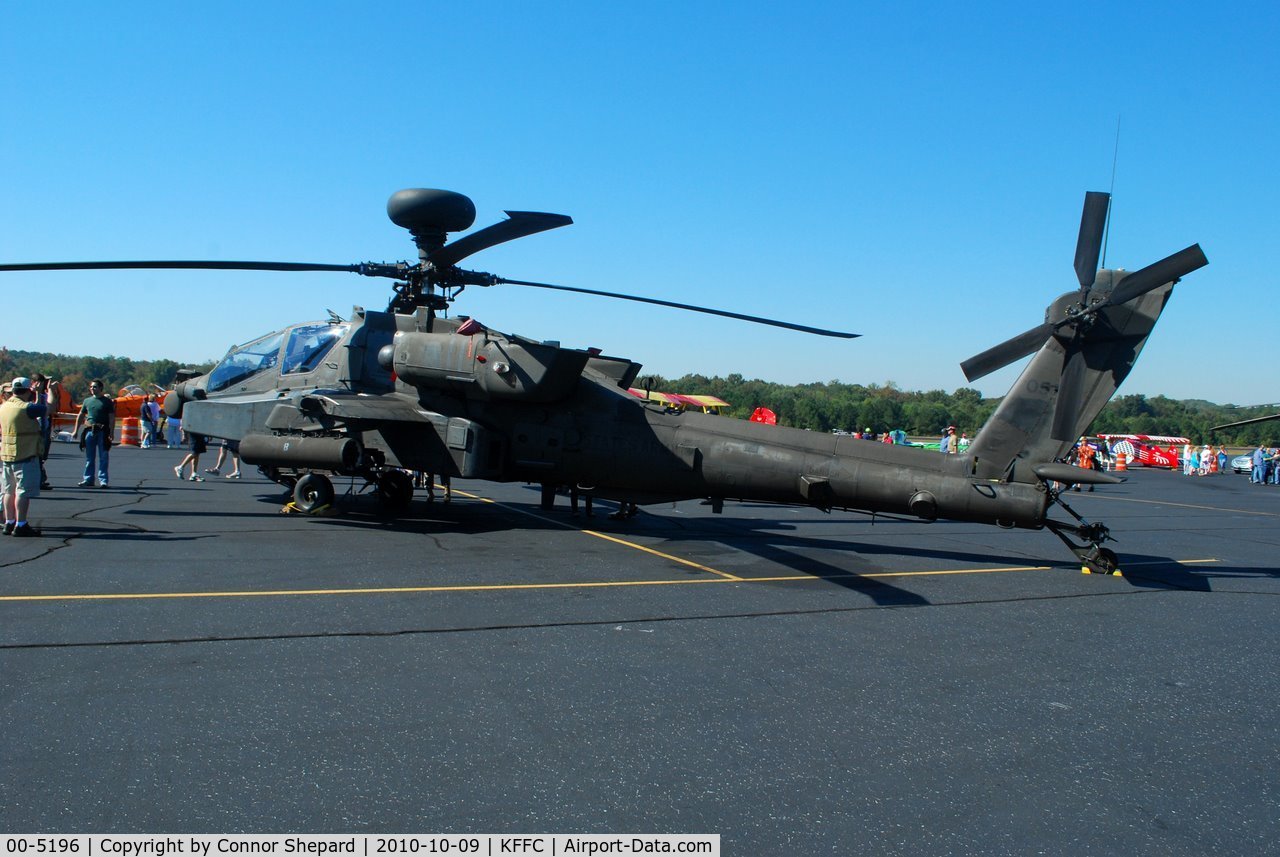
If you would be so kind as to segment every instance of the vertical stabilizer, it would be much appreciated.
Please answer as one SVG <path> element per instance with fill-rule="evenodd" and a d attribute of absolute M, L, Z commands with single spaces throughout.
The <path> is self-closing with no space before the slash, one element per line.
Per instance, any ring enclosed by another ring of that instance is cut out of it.
<path fill-rule="evenodd" d="M 974 440 L 968 453 L 974 458 L 978 476 L 1034 482 L 1031 465 L 1061 458 L 1094 420 L 1130 372 L 1172 292 L 1172 281 L 1125 302 L 1096 312 L 1086 329 L 1076 331 L 1071 340 L 1055 335 L 1049 336 Z M 1112 284 L 1121 282 L 1125 272 L 1102 270 L 1092 290 L 1110 292 Z M 1074 292 L 1062 296 L 1047 312 L 1050 318 L 1061 313 L 1061 305 L 1077 301 L 1080 295 Z M 1059 404 L 1069 364 L 1073 363 L 1070 395 L 1073 401 Z"/>

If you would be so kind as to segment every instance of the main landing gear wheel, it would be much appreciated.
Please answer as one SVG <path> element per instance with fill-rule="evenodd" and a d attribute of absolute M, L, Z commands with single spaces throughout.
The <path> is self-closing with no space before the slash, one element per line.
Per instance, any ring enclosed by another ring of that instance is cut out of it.
<path fill-rule="evenodd" d="M 414 491 L 412 478 L 407 474 L 398 470 L 388 470 L 377 477 L 376 484 L 380 504 L 384 512 L 394 515 L 398 515 L 406 511 L 410 506 Z"/>
<path fill-rule="evenodd" d="M 335 497 L 335 492 L 331 481 L 323 475 L 309 472 L 297 480 L 293 492 L 293 503 L 301 511 L 311 513 L 325 506 L 331 505 Z"/>

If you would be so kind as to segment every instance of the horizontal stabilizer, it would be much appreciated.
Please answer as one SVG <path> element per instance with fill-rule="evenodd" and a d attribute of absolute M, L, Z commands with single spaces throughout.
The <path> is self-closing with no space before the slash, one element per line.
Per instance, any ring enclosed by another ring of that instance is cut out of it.
<path fill-rule="evenodd" d="M 1074 484 L 1120 484 L 1124 482 L 1124 478 L 1091 469 L 1087 469 L 1064 463 L 1048 462 L 1036 465 L 1032 468 L 1035 475 L 1043 481 L 1053 481 Z"/>

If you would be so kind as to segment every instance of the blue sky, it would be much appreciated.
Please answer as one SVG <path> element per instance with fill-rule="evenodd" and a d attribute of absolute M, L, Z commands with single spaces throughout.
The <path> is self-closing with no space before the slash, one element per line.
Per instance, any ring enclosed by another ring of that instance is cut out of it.
<path fill-rule="evenodd" d="M 1198 241 L 1211 261 L 1179 286 L 1124 392 L 1250 404 L 1280 401 L 1276 255 L 1280 178 L 1280 12 L 1274 4 L 1079 4 L 1068 10 L 1013 4 L 455 2 L 5 4 L 0 12 L 0 259 L 6 262 L 194 258 L 350 263 L 415 258 L 409 236 L 385 218 L 386 197 L 403 186 L 460 190 L 477 203 L 477 229 L 517 209 L 569 213 L 575 225 L 499 246 L 464 263 L 506 277 L 644 295 L 858 332 L 862 339 L 834 340 L 631 303 L 512 287 L 467 290 L 456 308 L 495 328 L 633 358 L 660 375 L 739 373 L 784 382 L 834 380 L 950 390 L 966 385 L 959 361 L 1040 322 L 1049 301 L 1076 286 L 1071 264 L 1084 191 L 1110 189 L 1118 119 L 1119 155 L 1107 264 L 1134 270 Z M 387 303 L 387 282 L 352 275 L 145 271 L 0 275 L 9 304 L 26 310 L 0 336 L 8 348 L 200 361 L 285 324 Z M 971 385 L 998 396 L 1014 381 L 1016 366 Z"/>

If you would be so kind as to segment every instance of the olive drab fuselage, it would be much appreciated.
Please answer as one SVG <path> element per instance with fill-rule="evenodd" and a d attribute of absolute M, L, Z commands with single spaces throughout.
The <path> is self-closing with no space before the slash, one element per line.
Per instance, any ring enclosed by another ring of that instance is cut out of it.
<path fill-rule="evenodd" d="M 356 473 L 367 467 L 395 467 L 466 478 L 590 487 L 598 496 L 645 503 L 693 498 L 760 501 L 1040 527 L 1048 495 L 1038 480 L 1015 481 L 976 474 L 973 458 L 666 408 L 637 398 L 627 390 L 641 368 L 637 363 L 480 329 L 465 335 L 454 320 L 356 310 L 351 321 L 331 326 L 341 333 L 307 372 L 289 371 L 289 344 L 299 331 L 313 337 L 321 324 L 299 325 L 233 350 L 209 375 L 181 384 L 169 407 L 184 403 L 183 420 L 190 431 L 239 440 L 245 461 L 278 468 Z M 248 355 L 251 372 L 230 371 Z M 261 342 L 281 353 L 266 356 Z"/>

